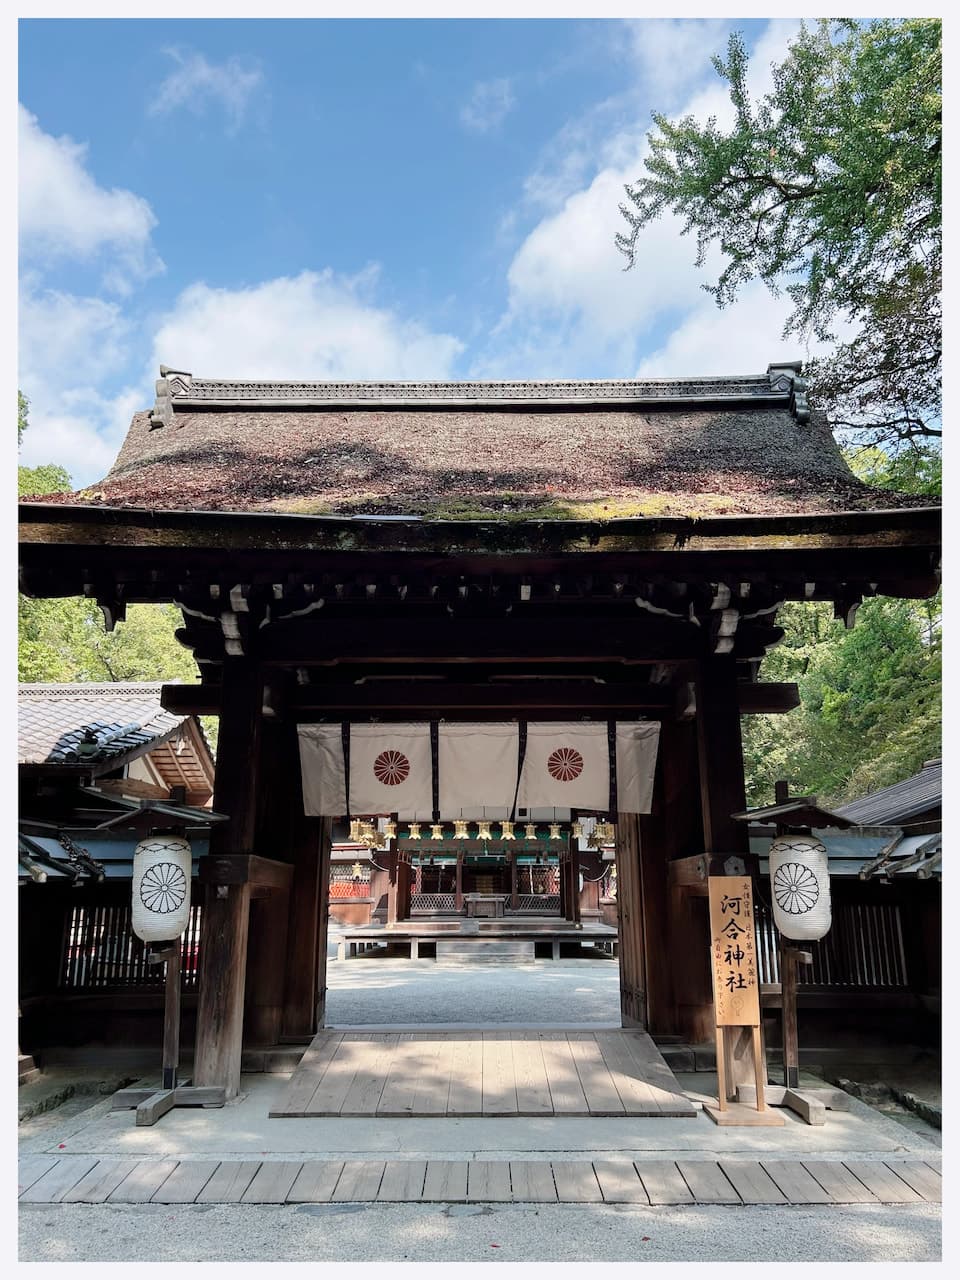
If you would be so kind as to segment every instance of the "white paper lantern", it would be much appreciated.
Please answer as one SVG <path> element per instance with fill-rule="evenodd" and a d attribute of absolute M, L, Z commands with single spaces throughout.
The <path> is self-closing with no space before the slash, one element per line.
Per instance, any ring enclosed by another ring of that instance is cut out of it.
<path fill-rule="evenodd" d="M 814 835 L 781 835 L 772 842 L 769 857 L 769 865 L 774 921 L 781 934 L 791 940 L 813 941 L 821 938 L 829 931 L 831 924 L 831 906 L 828 858 L 825 846 Z"/>
<path fill-rule="evenodd" d="M 181 937 L 189 922 L 192 851 L 189 842 L 184 837 L 159 835 L 146 838 L 138 844 L 134 855 L 132 885 L 132 930 L 144 942 L 166 941 Z"/>

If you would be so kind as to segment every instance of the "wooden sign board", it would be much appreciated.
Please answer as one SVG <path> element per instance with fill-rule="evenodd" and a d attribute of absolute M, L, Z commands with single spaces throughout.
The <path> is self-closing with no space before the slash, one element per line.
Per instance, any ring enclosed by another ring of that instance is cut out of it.
<path fill-rule="evenodd" d="M 716 1026 L 760 1026 L 759 979 L 757 962 L 752 884 L 750 877 L 732 876 L 712 877 L 708 879 L 711 938 L 712 968 Z"/>

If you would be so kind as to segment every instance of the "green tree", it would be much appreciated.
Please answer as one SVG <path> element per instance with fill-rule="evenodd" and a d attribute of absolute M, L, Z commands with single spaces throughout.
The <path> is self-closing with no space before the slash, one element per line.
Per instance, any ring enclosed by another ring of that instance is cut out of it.
<path fill-rule="evenodd" d="M 183 622 L 175 605 L 131 605 L 126 618 L 111 634 L 105 631 L 102 615 L 95 601 L 84 598 L 36 599 L 19 596 L 19 679 L 24 682 L 89 682 L 155 680 L 195 681 L 199 675 L 192 654 L 176 640 L 174 632 Z M 54 463 L 33 467 L 18 467 L 18 490 L 21 497 L 68 491 L 73 487 L 68 471 Z M 18 391 L 18 442 L 28 427 L 28 400 Z"/>
<path fill-rule="evenodd" d="M 655 112 L 645 175 L 626 188 L 630 204 L 620 206 L 630 228 L 615 241 L 633 266 L 644 226 L 669 210 L 684 218 L 684 233 L 696 234 L 698 267 L 716 245 L 725 261 L 717 282 L 705 286 L 721 307 L 733 302 L 741 285 L 758 277 L 775 292 L 785 289 L 794 306 L 784 332 L 832 341 L 839 322 L 852 326 L 854 337 L 835 343 L 832 353 L 806 369 L 818 402 L 837 428 L 885 445 L 940 435 L 941 309 L 941 25 L 937 19 L 920 19 L 826 22 L 802 27 L 781 64 L 773 68 L 773 89 L 754 105 L 747 87 L 748 57 L 741 36 L 731 35 L 726 60 L 715 56 L 714 67 L 728 85 L 735 118 L 730 130 L 688 116 L 674 122 Z"/>
<path fill-rule="evenodd" d="M 772 802 L 776 780 L 788 779 L 794 793 L 817 793 L 826 804 L 846 802 L 910 776 L 941 752 L 941 602 L 940 593 L 928 600 L 893 600 L 880 597 L 863 602 L 852 631 L 833 619 L 829 604 L 788 603 L 778 612 L 778 623 L 785 629 L 784 641 L 765 657 L 762 669 L 764 680 L 797 682 L 802 705 L 787 715 L 745 717 L 742 721 L 748 796 L 752 805 Z M 940 450 L 915 447 L 892 459 L 883 449 L 868 447 L 853 452 L 848 459 L 859 476 L 871 483 L 908 492 L 936 495 L 940 492 Z"/>

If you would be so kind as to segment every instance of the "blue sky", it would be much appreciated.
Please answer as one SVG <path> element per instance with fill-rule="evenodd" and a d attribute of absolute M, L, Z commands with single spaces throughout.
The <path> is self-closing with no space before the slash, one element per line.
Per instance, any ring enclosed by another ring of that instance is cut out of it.
<path fill-rule="evenodd" d="M 623 184 L 640 173 L 651 110 L 724 115 L 729 109 L 709 56 L 723 50 L 731 23 L 714 19 L 566 20 L 190 20 L 30 19 L 20 23 L 20 386 L 31 401 L 31 425 L 20 456 L 25 463 L 60 461 L 82 485 L 107 473 L 134 410 L 150 407 L 160 362 L 204 376 L 275 378 L 483 378 L 612 377 L 761 372 L 772 359 L 808 353 L 779 335 L 788 308 L 758 285 L 748 287 L 734 309 L 719 314 L 693 265 L 695 245 L 668 219 L 645 232 L 638 267 L 627 273 L 613 245 Z M 762 91 L 796 24 L 783 21 L 737 21 L 755 52 L 754 85 Z"/>

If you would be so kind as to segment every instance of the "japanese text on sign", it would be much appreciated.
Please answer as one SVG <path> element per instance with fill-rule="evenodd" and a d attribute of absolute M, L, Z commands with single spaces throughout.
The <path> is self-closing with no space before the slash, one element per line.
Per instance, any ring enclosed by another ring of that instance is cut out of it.
<path fill-rule="evenodd" d="M 713 985 L 717 1026 L 759 1026 L 759 989 L 756 953 L 752 883 L 749 877 L 731 877 L 709 877 L 709 896 Z"/>

